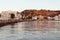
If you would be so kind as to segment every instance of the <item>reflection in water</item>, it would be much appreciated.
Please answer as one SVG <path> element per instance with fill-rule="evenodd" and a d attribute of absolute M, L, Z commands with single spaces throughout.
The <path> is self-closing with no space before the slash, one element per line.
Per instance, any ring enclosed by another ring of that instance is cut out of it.
<path fill-rule="evenodd" d="M 60 35 L 59 37 L 60 33 L 60 21 L 32 21 L 30 22 L 22 22 L 10 25 L 7 25 L 0 28 L 0 40 L 60 40 Z"/>
<path fill-rule="evenodd" d="M 24 31 L 51 31 L 49 30 L 53 31 L 56 30 L 60 30 L 59 28 L 60 24 L 60 22 L 47 21 L 35 21 L 31 22 L 26 22 L 21 25 L 24 25 L 23 29 L 24 27 Z"/>
<path fill-rule="evenodd" d="M 11 31 L 10 29 L 12 35 L 13 34 L 15 33 L 14 27 L 14 24 L 11 25 Z"/>

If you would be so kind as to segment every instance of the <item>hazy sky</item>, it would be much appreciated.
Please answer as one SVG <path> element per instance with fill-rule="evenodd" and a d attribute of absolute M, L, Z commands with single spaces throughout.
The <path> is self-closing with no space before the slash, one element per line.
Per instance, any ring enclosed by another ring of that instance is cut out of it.
<path fill-rule="evenodd" d="M 60 0 L 0 0 L 0 11 L 8 10 L 21 11 L 27 9 L 46 9 L 55 10 L 59 10 L 60 8 Z"/>

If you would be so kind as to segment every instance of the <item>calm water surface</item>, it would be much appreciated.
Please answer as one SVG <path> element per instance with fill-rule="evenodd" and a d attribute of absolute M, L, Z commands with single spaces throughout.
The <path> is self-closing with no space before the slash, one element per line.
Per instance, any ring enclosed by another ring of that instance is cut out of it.
<path fill-rule="evenodd" d="M 9 25 L 4 26 L 0 28 L 0 40 L 60 40 L 60 21 L 33 21 L 31 22 L 20 22 L 15 24 Z"/>

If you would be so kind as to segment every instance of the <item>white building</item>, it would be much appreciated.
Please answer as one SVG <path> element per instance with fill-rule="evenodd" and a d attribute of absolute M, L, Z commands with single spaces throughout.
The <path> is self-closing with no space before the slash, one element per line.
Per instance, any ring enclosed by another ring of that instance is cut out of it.
<path fill-rule="evenodd" d="M 17 12 L 15 11 L 2 11 L 1 14 L 1 18 L 0 19 L 5 20 L 11 19 L 11 14 L 15 14 L 15 18 L 19 17 L 17 16 Z"/>
<path fill-rule="evenodd" d="M 33 16 L 32 19 L 33 20 L 37 20 L 37 16 Z"/>
<path fill-rule="evenodd" d="M 55 18 L 53 17 L 48 16 L 48 18 L 47 16 L 48 20 L 53 20 Z"/>
<path fill-rule="evenodd" d="M 49 21 L 51 18 L 51 17 L 47 17 Z"/>

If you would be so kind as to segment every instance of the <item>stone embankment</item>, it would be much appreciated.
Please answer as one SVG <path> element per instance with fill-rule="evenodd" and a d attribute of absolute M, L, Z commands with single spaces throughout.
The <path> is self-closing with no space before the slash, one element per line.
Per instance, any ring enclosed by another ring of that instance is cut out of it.
<path fill-rule="evenodd" d="M 12 19 L 8 20 L 0 20 L 0 27 L 5 25 L 12 24 L 19 22 L 20 22 L 24 21 L 22 20 L 18 19 L 20 20 L 15 19 Z"/>

